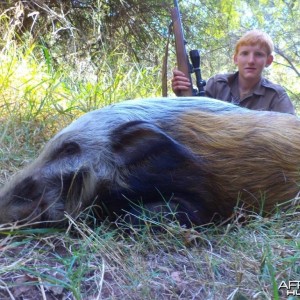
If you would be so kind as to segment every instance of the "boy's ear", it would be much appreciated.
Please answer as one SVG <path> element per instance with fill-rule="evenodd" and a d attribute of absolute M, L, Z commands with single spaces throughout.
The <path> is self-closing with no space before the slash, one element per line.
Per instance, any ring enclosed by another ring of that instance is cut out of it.
<path fill-rule="evenodd" d="M 271 53 L 267 58 L 266 67 L 269 67 L 272 63 L 274 59 L 274 57 Z"/>
<path fill-rule="evenodd" d="M 236 53 L 233 57 L 234 64 L 237 65 L 238 64 L 237 59 L 237 55 Z"/>

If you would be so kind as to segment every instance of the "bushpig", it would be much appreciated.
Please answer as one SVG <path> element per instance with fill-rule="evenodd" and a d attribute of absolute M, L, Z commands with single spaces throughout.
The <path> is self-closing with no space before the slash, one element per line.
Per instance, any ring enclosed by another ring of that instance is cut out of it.
<path fill-rule="evenodd" d="M 108 106 L 85 114 L 55 135 L 45 146 L 40 155 L 30 164 L 12 178 L 0 191 L 0 224 L 16 222 L 38 222 L 42 226 L 60 226 L 65 218 L 65 212 L 76 218 L 83 210 L 90 207 L 100 221 L 106 218 L 114 219 L 127 213 L 138 214 L 141 203 L 154 212 L 167 208 L 177 212 L 178 221 L 183 224 L 204 224 L 218 218 L 229 218 L 235 207 L 240 205 L 248 210 L 266 213 L 272 213 L 276 205 L 294 198 L 299 191 L 300 147 L 300 122 L 297 117 L 287 114 L 272 112 L 253 111 L 220 101 L 203 97 L 177 97 L 130 100 Z"/>

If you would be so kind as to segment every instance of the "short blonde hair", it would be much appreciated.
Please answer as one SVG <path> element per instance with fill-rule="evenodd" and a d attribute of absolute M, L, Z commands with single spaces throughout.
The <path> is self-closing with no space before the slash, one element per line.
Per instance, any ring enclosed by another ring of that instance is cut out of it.
<path fill-rule="evenodd" d="M 237 55 L 240 47 L 242 46 L 258 44 L 262 47 L 265 47 L 268 55 L 271 55 L 274 50 L 274 45 L 272 40 L 270 36 L 266 33 L 255 29 L 256 30 L 251 30 L 247 32 L 240 38 L 236 44 L 235 49 L 234 55 Z"/>

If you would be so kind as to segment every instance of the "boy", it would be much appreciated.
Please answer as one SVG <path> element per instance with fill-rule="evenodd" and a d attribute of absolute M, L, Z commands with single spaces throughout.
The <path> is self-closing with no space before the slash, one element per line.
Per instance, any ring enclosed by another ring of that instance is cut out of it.
<path fill-rule="evenodd" d="M 238 70 L 235 74 L 218 74 L 208 80 L 205 90 L 206 96 L 236 104 L 240 106 L 255 110 L 264 110 L 295 114 L 295 109 L 285 90 L 281 86 L 271 82 L 262 76 L 264 68 L 270 66 L 273 61 L 273 54 L 274 46 L 270 36 L 265 33 L 258 30 L 249 31 L 239 39 L 235 47 L 234 58 L 234 62 L 237 66 Z M 173 72 L 174 76 L 172 80 L 172 90 L 177 95 L 179 91 L 187 89 L 191 83 L 182 72 L 175 70 Z"/>

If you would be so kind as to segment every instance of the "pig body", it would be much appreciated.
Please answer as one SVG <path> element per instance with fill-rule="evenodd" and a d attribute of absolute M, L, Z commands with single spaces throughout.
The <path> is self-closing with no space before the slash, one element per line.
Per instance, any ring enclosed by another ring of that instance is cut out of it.
<path fill-rule="evenodd" d="M 165 207 L 177 212 L 178 220 L 184 224 L 204 224 L 219 217 L 228 219 L 236 205 L 242 205 L 248 209 L 261 212 L 270 213 L 278 203 L 282 203 L 295 197 L 299 191 L 300 133 L 300 123 L 297 117 L 283 113 L 251 111 L 221 101 L 205 98 L 164 98 L 129 100 L 87 113 L 56 134 L 45 146 L 39 157 L 18 174 L 0 190 L 0 223 L 23 222 L 38 222 L 42 225 L 57 226 L 63 223 L 65 212 L 75 217 L 90 206 L 99 220 L 109 217 L 113 219 L 127 212 L 137 213 L 141 204 L 151 211 L 166 211 Z"/>

